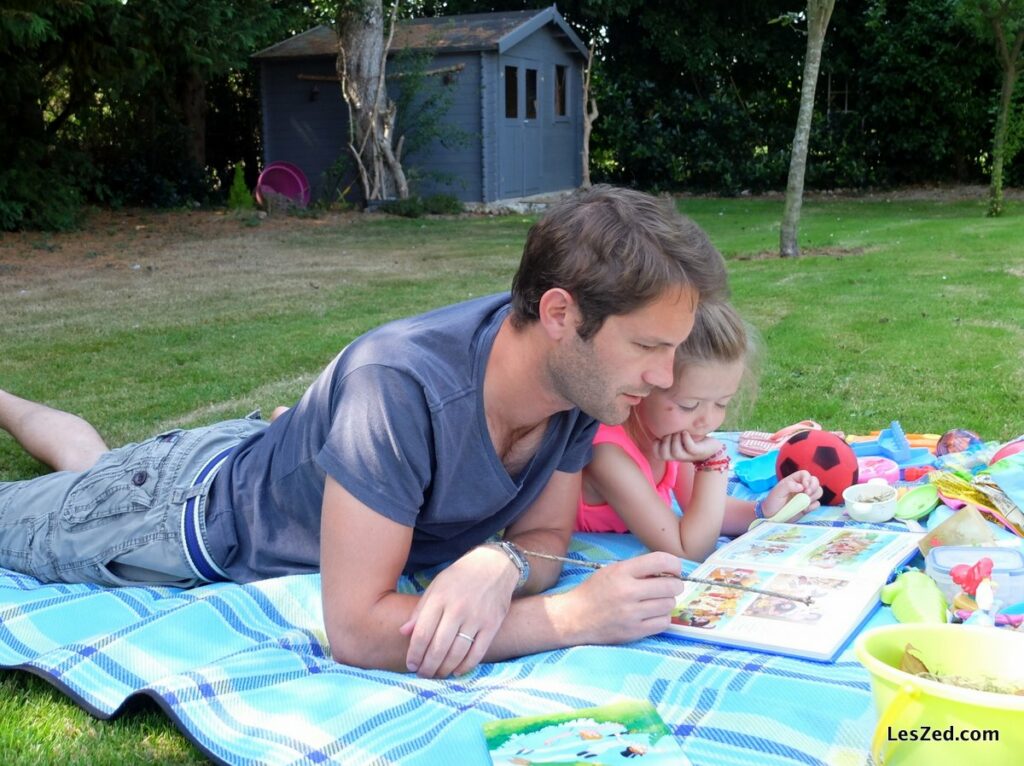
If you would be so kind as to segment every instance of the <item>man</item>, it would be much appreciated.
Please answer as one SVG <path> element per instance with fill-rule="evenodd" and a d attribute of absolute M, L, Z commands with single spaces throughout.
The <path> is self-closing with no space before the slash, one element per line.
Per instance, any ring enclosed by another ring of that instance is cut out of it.
<path fill-rule="evenodd" d="M 617 643 L 663 631 L 681 583 L 680 560 L 668 554 L 651 554 L 603 568 L 577 589 L 561 594 L 542 594 L 558 580 L 561 564 L 532 554 L 564 555 L 568 546 L 580 484 L 597 419 L 614 425 L 654 388 L 671 385 L 674 350 L 688 336 L 698 300 L 726 292 L 725 264 L 700 230 L 652 197 L 628 190 L 597 186 L 557 205 L 530 230 L 511 294 L 481 298 L 383 326 L 358 339 L 338 355 L 295 405 L 270 424 L 244 419 L 188 431 L 172 431 L 141 444 L 110 451 L 92 427 L 77 417 L 0 392 L 0 425 L 58 473 L 23 482 L 0 484 L 0 564 L 49 581 L 192 585 L 219 580 L 249 581 L 291 573 L 321 571 L 325 625 L 335 659 L 352 665 L 414 671 L 428 678 L 467 672 L 481 662 L 583 643 Z M 420 597 L 395 592 L 399 574 L 451 561 Z"/>

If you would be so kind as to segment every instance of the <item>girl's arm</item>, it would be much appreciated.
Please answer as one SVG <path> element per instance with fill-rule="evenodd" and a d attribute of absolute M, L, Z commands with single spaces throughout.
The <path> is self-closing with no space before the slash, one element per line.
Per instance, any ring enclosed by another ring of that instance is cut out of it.
<path fill-rule="evenodd" d="M 727 473 L 702 472 L 694 488 L 699 506 L 680 519 L 658 494 L 637 464 L 618 446 L 606 443 L 595 446 L 592 462 L 584 469 L 584 482 L 590 491 L 612 506 L 630 530 L 652 551 L 665 551 L 686 559 L 701 561 L 713 550 L 720 530 L 725 505 Z M 680 474 L 693 471 L 691 463 L 681 463 Z"/>
<path fill-rule="evenodd" d="M 722 534 L 732 537 L 745 533 L 755 518 L 754 508 L 756 503 L 731 496 L 727 500 L 725 514 L 722 529 Z"/>
<path fill-rule="evenodd" d="M 702 561 L 714 551 L 718 538 L 723 532 L 723 527 L 729 518 L 733 498 L 727 497 L 728 471 L 696 471 L 692 462 L 681 462 L 674 493 L 684 513 L 678 524 L 680 537 L 688 542 L 687 549 L 694 553 L 685 557 L 695 561 Z M 753 505 L 749 514 L 753 519 Z"/>
<path fill-rule="evenodd" d="M 755 517 L 754 507 L 756 503 L 731 496 L 726 496 L 723 517 L 720 534 L 734 537 L 746 532 Z M 692 465 L 684 462 L 680 467 L 680 471 L 674 492 L 681 507 L 689 511 L 693 506 L 692 495 L 694 471 Z"/>

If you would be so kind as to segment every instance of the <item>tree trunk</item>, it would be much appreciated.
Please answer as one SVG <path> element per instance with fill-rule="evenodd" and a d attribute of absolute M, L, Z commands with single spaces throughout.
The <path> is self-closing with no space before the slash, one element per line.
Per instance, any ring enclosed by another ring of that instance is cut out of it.
<path fill-rule="evenodd" d="M 1000 216 L 1003 212 L 1003 170 L 1010 111 L 1012 107 L 1012 102 L 1014 86 L 1017 75 L 1015 69 L 1004 69 L 999 108 L 995 129 L 993 145 L 993 158 L 988 215 L 995 217 Z"/>
<path fill-rule="evenodd" d="M 206 119 L 208 107 L 206 97 L 204 80 L 194 68 L 189 68 L 179 83 L 179 102 L 183 119 L 189 135 L 188 148 L 191 160 L 200 172 L 206 167 Z"/>
<path fill-rule="evenodd" d="M 1017 33 L 1012 49 L 1008 46 L 1000 18 L 992 16 L 991 21 L 996 42 L 997 53 L 1003 70 L 1003 76 L 999 106 L 993 142 L 993 158 L 988 215 L 994 217 L 1000 216 L 1003 212 L 1003 172 L 1006 150 L 1006 142 L 1015 86 L 1018 75 L 1022 45 L 1024 41 L 1024 29 Z"/>
<path fill-rule="evenodd" d="M 807 45 L 798 118 L 793 144 L 780 237 L 780 256 L 785 257 L 799 256 L 798 233 L 810 132 L 811 128 L 817 79 L 819 71 L 824 39 L 836 0 L 807 0 Z"/>
<path fill-rule="evenodd" d="M 395 147 L 394 129 L 397 109 L 386 93 L 385 84 L 386 58 L 394 28 L 398 0 L 392 6 L 388 38 L 384 38 L 384 22 L 381 0 L 356 0 L 342 5 L 337 15 L 337 30 L 339 38 L 339 51 L 336 64 L 343 95 L 349 114 L 349 137 L 348 148 L 356 167 L 365 200 L 378 200 L 396 197 L 405 198 L 409 195 L 408 184 L 400 162 L 401 142 Z"/>
<path fill-rule="evenodd" d="M 582 175 L 581 184 L 582 188 L 589 188 L 591 184 L 589 165 L 589 142 L 593 124 L 599 115 L 596 100 L 590 97 L 590 86 L 595 48 L 595 41 L 591 40 L 588 53 L 588 59 L 586 69 L 583 73 L 582 101 L 583 105 L 582 164 Z"/>

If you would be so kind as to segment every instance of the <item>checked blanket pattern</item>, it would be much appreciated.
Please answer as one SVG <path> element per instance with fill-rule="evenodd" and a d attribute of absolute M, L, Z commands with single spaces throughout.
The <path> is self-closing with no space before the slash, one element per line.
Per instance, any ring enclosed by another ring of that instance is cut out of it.
<path fill-rule="evenodd" d="M 479 667 L 465 677 L 443 681 L 339 665 L 331 660 L 322 623 L 319 576 L 286 577 L 245 585 L 215 584 L 188 591 L 166 588 L 106 588 L 89 585 L 49 585 L 0 568 L 0 668 L 25 670 L 43 677 L 98 718 L 115 717 L 136 694 L 151 697 L 185 735 L 214 762 L 230 764 L 356 764 L 421 766 L 490 764 L 481 724 L 492 719 L 545 714 L 601 705 L 625 698 L 651 701 L 694 766 L 862 766 L 876 721 L 867 671 L 858 664 L 849 645 L 834 664 L 819 663 L 660 636 L 617 647 L 582 646 Z M 569 556 L 594 561 L 628 558 L 646 551 L 632 535 L 576 534 Z M 593 572 L 586 567 L 566 565 L 558 589 L 573 588 Z M 403 592 L 420 592 L 429 581 L 428 576 L 400 582 Z M 865 627 L 893 622 L 888 608 L 882 608 Z M 729 493 L 749 499 L 757 496 L 733 480 Z M 734 433 L 724 440 L 736 458 Z"/>
<path fill-rule="evenodd" d="M 44 585 L 29 577 L 0 569 L 0 667 L 30 671 L 48 680 L 101 719 L 116 715 L 133 695 L 151 696 L 189 739 L 215 762 L 234 764 L 398 764 L 418 766 L 490 764 L 481 726 L 487 720 L 591 707 L 624 698 L 649 700 L 674 732 L 685 754 L 698 766 L 863 765 L 875 718 L 868 677 L 848 647 L 835 664 L 823 664 L 658 636 L 619 647 L 580 646 L 482 666 L 463 678 L 439 681 L 339 665 L 330 659 L 323 630 L 318 575 L 286 577 L 247 585 L 215 584 L 188 591 L 165 588 L 108 589 L 89 585 Z M 580 534 L 575 537 L 570 556 L 602 561 L 636 555 L 644 550 L 631 535 Z M 591 573 L 588 569 L 566 565 L 560 588 L 573 587 Z M 421 590 L 426 581 L 405 580 L 402 590 Z M 886 610 L 880 610 L 870 624 L 890 621 Z"/>

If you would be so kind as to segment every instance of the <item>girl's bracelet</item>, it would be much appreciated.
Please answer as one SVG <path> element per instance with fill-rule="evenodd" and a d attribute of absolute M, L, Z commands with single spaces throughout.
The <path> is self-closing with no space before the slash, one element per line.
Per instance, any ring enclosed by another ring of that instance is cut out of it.
<path fill-rule="evenodd" d="M 722 447 L 709 457 L 703 460 L 694 462 L 694 469 L 697 471 L 703 471 L 724 473 L 730 470 L 731 462 L 725 447 Z"/>
<path fill-rule="evenodd" d="M 754 514 L 755 518 L 760 519 L 765 519 L 763 508 L 764 502 L 764 498 L 757 500 L 754 506 Z"/>

